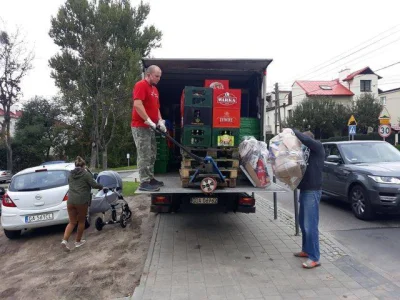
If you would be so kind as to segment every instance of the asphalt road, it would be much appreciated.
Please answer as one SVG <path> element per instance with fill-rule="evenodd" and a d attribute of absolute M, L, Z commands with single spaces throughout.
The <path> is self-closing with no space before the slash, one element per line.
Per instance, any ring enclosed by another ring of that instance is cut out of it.
<path fill-rule="evenodd" d="M 320 209 L 320 230 L 331 234 L 342 244 L 356 257 L 371 264 L 385 272 L 393 278 L 400 284 L 400 261 L 399 257 L 400 249 L 400 216 L 378 215 L 376 220 L 370 221 L 363 221 L 355 218 L 349 205 L 332 198 L 323 196 L 321 200 Z M 294 198 L 292 192 L 277 194 L 278 206 L 294 213 Z M 273 201 L 272 195 L 268 200 Z"/>

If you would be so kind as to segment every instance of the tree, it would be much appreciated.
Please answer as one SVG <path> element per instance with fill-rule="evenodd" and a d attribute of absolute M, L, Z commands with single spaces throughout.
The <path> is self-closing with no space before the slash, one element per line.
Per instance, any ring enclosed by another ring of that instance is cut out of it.
<path fill-rule="evenodd" d="M 21 117 L 16 124 L 16 132 L 15 139 L 16 143 L 23 145 L 29 145 L 32 151 L 37 153 L 37 156 L 46 161 L 50 159 L 51 151 L 64 144 L 65 143 L 66 125 L 63 121 L 63 110 L 55 100 L 51 101 L 41 97 L 35 97 L 24 106 L 23 112 Z"/>
<path fill-rule="evenodd" d="M 356 120 L 357 120 L 357 131 L 360 133 L 366 134 L 368 130 L 368 127 L 372 127 L 376 131 L 379 125 L 379 121 L 378 119 L 383 107 L 376 98 L 371 93 L 365 93 L 358 97 L 357 97 L 352 109 Z"/>
<path fill-rule="evenodd" d="M 286 122 L 288 127 L 295 128 L 302 130 L 309 130 L 313 131 L 317 139 L 325 138 L 336 135 L 341 135 L 347 125 L 347 121 L 350 115 L 350 110 L 342 104 L 336 103 L 331 97 L 324 97 L 320 97 L 306 98 L 294 108 L 292 116 L 288 118 Z"/>
<path fill-rule="evenodd" d="M 94 168 L 99 165 L 99 156 L 102 152 L 103 169 L 107 169 L 107 154 L 109 146 L 115 135 L 115 130 L 118 122 L 126 122 L 126 127 L 129 131 L 129 115 L 125 112 L 130 110 L 132 85 L 139 78 L 140 72 L 139 61 L 141 57 L 149 55 L 152 49 L 159 47 L 162 34 L 153 26 L 143 26 L 150 11 L 150 6 L 141 2 L 137 8 L 130 7 L 130 1 L 122 0 L 92 0 L 89 4 L 88 0 L 68 0 L 59 10 L 56 18 L 52 18 L 50 34 L 56 44 L 61 48 L 61 52 L 50 59 L 50 65 L 53 69 L 52 76 L 63 94 L 64 103 L 86 134 L 91 148 L 90 168 Z"/>
<path fill-rule="evenodd" d="M 1 128 L 0 133 L 0 141 L 4 142 L 7 152 L 7 169 L 12 170 L 13 166 L 11 139 L 10 132 L 10 124 L 11 120 L 10 115 L 10 107 L 18 101 L 21 91 L 20 83 L 22 79 L 32 67 L 33 53 L 32 51 L 27 50 L 25 41 L 22 39 L 18 30 L 14 34 L 10 34 L 5 31 L 0 31 L 0 101 L 1 107 L 4 113 L 4 120 L 0 124 Z"/>

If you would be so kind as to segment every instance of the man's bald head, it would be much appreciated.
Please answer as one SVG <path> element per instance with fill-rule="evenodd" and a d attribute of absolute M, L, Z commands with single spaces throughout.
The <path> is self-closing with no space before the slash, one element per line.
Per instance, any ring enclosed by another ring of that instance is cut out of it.
<path fill-rule="evenodd" d="M 154 65 L 150 65 L 146 70 L 145 75 L 145 79 L 152 85 L 157 85 L 161 77 L 161 70 L 158 66 Z"/>

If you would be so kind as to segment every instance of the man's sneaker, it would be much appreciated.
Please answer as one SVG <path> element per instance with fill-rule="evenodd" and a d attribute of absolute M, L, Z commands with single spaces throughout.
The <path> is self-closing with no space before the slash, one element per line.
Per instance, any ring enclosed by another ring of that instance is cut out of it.
<path fill-rule="evenodd" d="M 61 244 L 61 248 L 66 252 L 69 252 L 70 250 L 68 243 L 66 240 L 62 240 Z"/>
<path fill-rule="evenodd" d="M 155 185 L 153 185 L 149 182 L 144 182 L 142 183 L 141 183 L 138 189 L 144 191 L 151 191 L 149 192 L 159 191 L 160 187 Z"/>
<path fill-rule="evenodd" d="M 75 242 L 75 248 L 78 248 L 86 243 L 86 240 L 83 240 L 83 239 L 79 242 Z"/>
<path fill-rule="evenodd" d="M 151 185 L 160 187 L 164 186 L 164 183 L 161 181 L 159 181 L 154 178 L 152 179 L 151 179 L 150 183 Z"/>

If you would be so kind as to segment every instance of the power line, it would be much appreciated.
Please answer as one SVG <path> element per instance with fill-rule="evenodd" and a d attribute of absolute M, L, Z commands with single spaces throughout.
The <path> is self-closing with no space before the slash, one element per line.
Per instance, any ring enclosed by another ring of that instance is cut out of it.
<path fill-rule="evenodd" d="M 390 67 L 396 65 L 400 63 L 400 61 L 395 63 L 394 63 L 390 65 L 383 67 L 375 71 L 376 72 Z"/>
<path fill-rule="evenodd" d="M 395 40 L 371 51 L 354 59 L 347 62 L 341 65 L 344 65 L 354 61 L 363 57 L 369 54 L 381 49 L 390 45 L 396 42 L 400 41 L 400 38 L 399 38 Z M 332 71 L 338 68 L 336 68 L 336 67 L 329 70 L 319 74 L 315 75 L 311 77 L 310 78 L 310 79 L 316 77 L 316 76 L 320 76 Z"/>
<path fill-rule="evenodd" d="M 297 78 L 299 78 L 307 76 L 325 68 L 339 61 L 344 59 L 365 49 L 387 38 L 400 31 L 400 30 L 398 30 L 393 33 L 382 38 L 376 41 L 372 42 L 366 46 L 343 57 L 327 65 L 325 64 L 336 58 L 339 57 L 348 52 L 348 51 L 346 51 L 319 65 L 310 69 L 309 70 L 309 71 L 313 70 L 315 71 L 313 71 L 306 74 L 307 75 L 298 76 L 295 78 L 293 76 L 293 81 Z M 356 49 L 367 42 L 371 41 L 385 33 L 390 31 L 395 28 L 399 26 L 400 24 L 398 24 L 380 33 L 372 38 L 367 40 L 353 48 L 349 50 L 350 51 L 354 49 Z M 325 65 L 325 66 L 322 67 L 316 70 L 314 70 L 314 69 L 320 66 Z M 366 54 L 366 55 L 370 53 L 370 52 Z"/>

